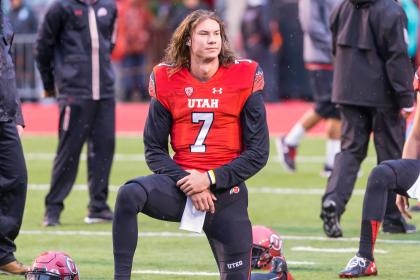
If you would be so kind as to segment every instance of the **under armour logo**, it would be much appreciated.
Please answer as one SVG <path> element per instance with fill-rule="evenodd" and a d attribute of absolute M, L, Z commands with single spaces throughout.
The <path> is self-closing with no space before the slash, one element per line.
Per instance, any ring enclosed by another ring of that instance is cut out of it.
<path fill-rule="evenodd" d="M 223 92 L 223 88 L 220 88 L 216 89 L 218 88 L 213 88 L 212 91 L 213 94 L 217 94 L 215 93 L 222 94 Z"/>

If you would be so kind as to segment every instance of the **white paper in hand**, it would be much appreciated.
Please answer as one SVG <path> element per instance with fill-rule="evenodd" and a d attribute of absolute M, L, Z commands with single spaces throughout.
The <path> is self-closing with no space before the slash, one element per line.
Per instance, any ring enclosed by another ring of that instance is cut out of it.
<path fill-rule="evenodd" d="M 184 230 L 190 231 L 198 233 L 201 233 L 204 224 L 206 213 L 207 212 L 200 211 L 195 208 L 190 198 L 191 197 L 187 197 L 187 201 L 186 204 L 181 221 L 179 229 Z"/>
<path fill-rule="evenodd" d="M 419 175 L 416 181 L 410 188 L 407 192 L 408 195 L 412 198 L 414 198 L 420 200 L 420 175 Z"/>

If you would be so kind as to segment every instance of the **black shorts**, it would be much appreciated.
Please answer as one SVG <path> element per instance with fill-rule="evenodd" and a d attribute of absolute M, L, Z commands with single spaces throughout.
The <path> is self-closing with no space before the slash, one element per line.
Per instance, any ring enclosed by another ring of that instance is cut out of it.
<path fill-rule="evenodd" d="M 315 105 L 315 110 L 322 118 L 327 119 L 329 118 L 340 119 L 340 115 L 338 110 L 335 104 L 331 103 L 332 87 L 333 71 L 327 70 L 317 70 L 313 71 L 308 71 L 309 79 L 313 94 Z"/>
<path fill-rule="evenodd" d="M 248 204 L 248 192 L 244 183 L 239 186 L 239 191 L 231 189 L 215 192 L 214 193 L 217 198 L 215 205 L 216 210 L 214 214 L 207 212 L 203 229 L 207 237 L 221 274 L 221 279 L 232 280 L 244 280 L 248 279 L 250 271 L 250 257 L 252 245 L 252 230 L 247 210 Z M 135 182 L 147 192 L 147 200 L 143 209 L 141 212 L 153 218 L 162 220 L 180 222 L 185 207 L 186 199 L 185 195 L 168 176 L 162 175 L 151 175 L 137 178 L 129 182 Z"/>

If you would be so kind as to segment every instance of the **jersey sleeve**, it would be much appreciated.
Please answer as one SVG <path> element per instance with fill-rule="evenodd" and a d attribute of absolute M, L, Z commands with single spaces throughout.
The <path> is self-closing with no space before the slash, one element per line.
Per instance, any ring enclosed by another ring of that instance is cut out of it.
<path fill-rule="evenodd" d="M 259 92 L 257 91 L 262 91 L 264 88 L 265 83 L 264 78 L 264 74 L 262 69 L 258 64 L 254 78 L 252 93 Z"/>
<path fill-rule="evenodd" d="M 167 91 L 166 89 L 169 82 L 168 77 L 168 69 L 167 65 L 165 65 L 159 64 L 154 67 L 149 80 L 149 89 L 148 87 L 149 94 L 152 98 L 156 98 L 167 110 L 170 110 L 170 108 Z"/>
<path fill-rule="evenodd" d="M 269 154 L 269 134 L 266 119 L 266 113 L 261 91 L 259 91 L 249 97 L 245 104 L 241 114 L 242 134 L 242 141 L 245 145 L 241 154 L 230 162 L 215 169 L 214 170 L 216 178 L 216 189 L 226 189 L 238 185 L 251 177 L 264 167 L 267 162 Z"/>
<path fill-rule="evenodd" d="M 155 76 L 153 71 L 150 75 L 148 89 L 149 94 L 151 98 L 156 98 L 156 91 Z"/>

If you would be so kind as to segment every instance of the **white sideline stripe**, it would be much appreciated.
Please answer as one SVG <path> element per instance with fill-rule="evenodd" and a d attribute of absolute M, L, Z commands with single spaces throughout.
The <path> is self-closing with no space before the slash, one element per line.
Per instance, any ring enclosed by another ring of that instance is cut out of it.
<path fill-rule="evenodd" d="M 172 271 L 154 270 L 136 270 L 131 272 L 134 274 L 138 274 L 153 275 L 162 275 L 191 276 L 219 276 L 219 273 L 211 272 L 199 272 L 179 271 Z"/>
<path fill-rule="evenodd" d="M 48 235 L 71 236 L 69 235 L 78 236 L 111 236 L 113 232 L 109 231 L 88 231 L 84 230 L 80 231 L 64 230 L 21 230 L 19 234 L 28 235 Z M 316 236 L 304 236 L 282 235 L 282 238 L 286 240 L 311 241 L 343 242 L 359 242 L 359 237 L 345 238 L 331 238 Z M 141 232 L 137 235 L 140 237 L 166 237 L 189 238 L 203 238 L 206 236 L 203 234 L 190 233 L 176 232 Z M 420 240 L 389 240 L 377 239 L 377 243 L 398 244 L 407 244 L 420 245 Z"/>
<path fill-rule="evenodd" d="M 262 194 L 288 195 L 316 195 L 318 196 L 324 194 L 325 189 L 321 188 L 305 188 L 297 187 L 293 188 L 257 187 L 248 187 L 249 193 Z M 31 184 L 28 186 L 30 190 L 49 190 L 49 184 Z M 81 191 L 87 191 L 87 185 L 80 184 L 82 185 L 74 185 L 73 189 Z M 109 191 L 116 192 L 120 186 L 111 185 L 109 187 Z M 364 190 L 354 190 L 353 195 L 364 195 Z"/>
<path fill-rule="evenodd" d="M 28 161 L 37 160 L 45 160 L 52 161 L 56 155 L 53 153 L 38 153 L 26 153 L 24 158 Z M 145 157 L 144 154 L 139 154 L 131 155 L 118 153 L 114 155 L 114 161 L 145 161 Z M 304 163 L 325 163 L 325 156 L 297 156 L 296 161 Z M 279 158 L 273 155 L 270 157 L 270 161 L 276 162 L 280 162 Z M 367 157 L 364 161 L 372 162 L 376 162 L 376 157 Z M 81 160 L 86 160 L 86 155 L 84 152 L 81 156 Z"/>
<path fill-rule="evenodd" d="M 292 247 L 291 249 L 292 251 L 307 252 L 329 253 L 334 253 L 332 254 L 339 253 L 354 253 L 358 252 L 358 248 L 318 248 L 312 247 L 308 246 L 310 247 Z M 376 253 L 383 254 L 387 254 L 388 252 L 389 251 L 379 249 L 375 249 L 375 255 Z"/>
<path fill-rule="evenodd" d="M 134 274 L 155 275 L 165 275 L 186 276 L 219 276 L 219 273 L 215 272 L 202 272 L 180 271 L 174 271 L 154 270 L 135 270 L 131 272 Z M 287 264 L 290 266 L 312 266 L 316 264 L 317 263 L 312 262 L 300 261 L 289 261 L 288 259 Z"/>

